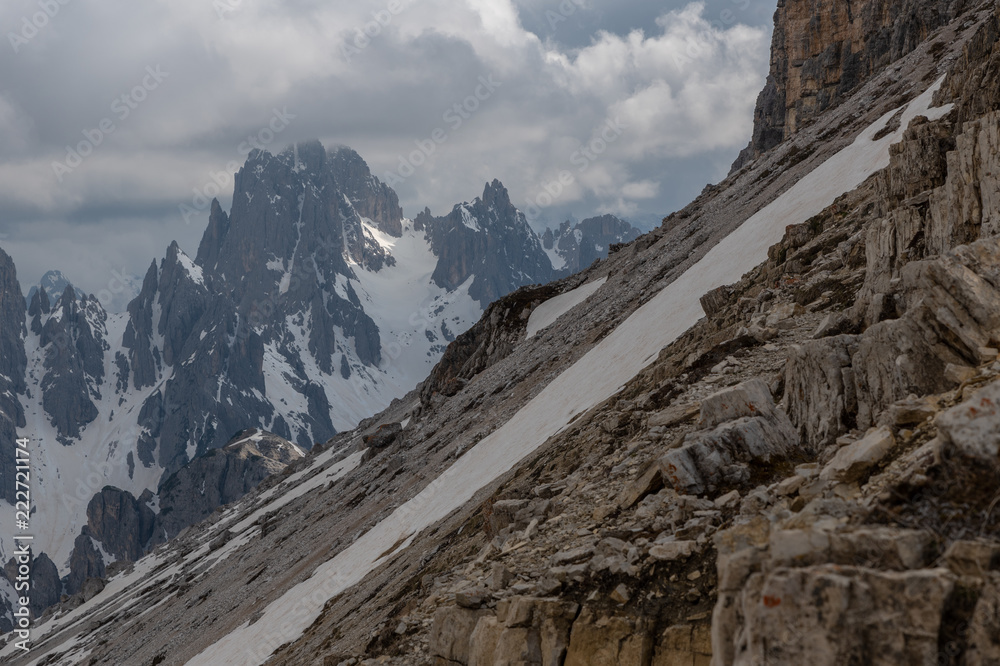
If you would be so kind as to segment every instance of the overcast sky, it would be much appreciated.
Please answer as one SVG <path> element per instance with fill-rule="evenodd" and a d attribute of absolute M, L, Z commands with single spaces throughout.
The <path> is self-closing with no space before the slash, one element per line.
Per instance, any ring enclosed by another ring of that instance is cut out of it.
<path fill-rule="evenodd" d="M 0 7 L 4 41 L 0 51 L 0 246 L 14 257 L 24 290 L 47 270 L 55 267 L 92 294 L 114 285 L 118 272 L 138 275 L 175 240 L 193 256 L 208 218 L 202 194 L 215 195 L 229 209 L 233 166 L 244 162 L 250 139 L 272 151 L 310 137 L 356 148 L 379 178 L 392 182 L 408 217 L 427 206 L 437 215 L 481 194 L 485 182 L 498 177 L 538 228 L 609 211 L 647 229 L 721 177 L 750 136 L 753 105 L 767 70 L 773 0 L 714 0 L 704 3 L 634 0 L 201 0 L 4 0 Z"/>

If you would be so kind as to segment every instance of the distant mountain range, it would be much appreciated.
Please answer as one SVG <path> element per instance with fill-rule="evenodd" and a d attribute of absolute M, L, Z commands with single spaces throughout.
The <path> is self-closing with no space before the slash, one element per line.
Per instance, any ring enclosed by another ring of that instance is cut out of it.
<path fill-rule="evenodd" d="M 88 577 L 101 576 L 110 560 L 133 558 L 240 494 L 235 491 L 172 496 L 172 519 L 163 519 L 164 482 L 229 443 L 236 433 L 254 427 L 304 451 L 385 408 L 423 381 L 450 341 L 473 325 L 491 302 L 525 285 L 543 283 L 607 254 L 608 244 L 637 236 L 629 225 L 608 215 L 538 237 L 498 180 L 486 185 L 482 196 L 437 218 L 426 209 L 412 220 L 404 218 L 396 193 L 372 174 L 363 159 L 351 148 L 326 149 L 317 141 L 295 145 L 276 155 L 255 150 L 235 177 L 232 209 L 227 213 L 213 200 L 206 230 L 193 259 L 172 243 L 160 261 L 152 261 L 125 312 L 109 312 L 107 295 L 86 295 L 58 271 L 49 271 L 24 300 L 7 298 L 21 292 L 12 260 L 0 251 L 0 411 L 0 493 L 14 504 L 13 432 L 30 437 L 37 461 L 33 479 L 39 533 L 35 552 L 45 552 L 63 580 L 49 585 L 71 595 L 79 592 Z M 1 517 L 0 562 L 10 558 L 13 511 Z M 212 464 L 201 478 L 221 488 L 234 466 Z M 105 504 L 114 505 L 114 514 L 134 517 L 119 529 L 102 519 Z"/>

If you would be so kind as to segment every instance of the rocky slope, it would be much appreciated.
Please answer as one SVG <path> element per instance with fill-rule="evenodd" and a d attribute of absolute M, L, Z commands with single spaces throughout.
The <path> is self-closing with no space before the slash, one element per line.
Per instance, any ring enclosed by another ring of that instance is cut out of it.
<path fill-rule="evenodd" d="M 36 629 L 32 653 L 0 652 L 14 663 L 65 663 L 498 664 L 988 664 L 1000 662 L 1000 527 L 997 393 L 1000 386 L 1000 241 L 997 237 L 1000 97 L 988 84 L 1000 73 L 1000 9 L 990 3 L 957 16 L 775 148 L 746 164 L 655 229 L 579 274 L 542 287 L 523 287 L 493 304 L 479 323 L 454 342 L 424 386 L 261 483 L 252 493 L 123 571 L 80 607 L 69 603 Z M 599 281 L 601 286 L 531 337 L 525 336 L 534 312 Z"/>
<path fill-rule="evenodd" d="M 362 157 L 346 147 L 327 150 L 316 141 L 291 146 L 277 155 L 255 150 L 236 176 L 232 211 L 226 212 L 214 201 L 202 240 L 193 261 L 174 242 L 147 270 L 138 293 L 123 313 L 107 313 L 101 297 L 84 295 L 54 272 L 32 289 L 25 309 L 13 265 L 4 255 L 0 273 L 2 384 L 0 404 L 9 452 L 0 465 L 0 484 L 7 500 L 14 503 L 13 444 L 16 429 L 32 440 L 37 463 L 32 482 L 37 504 L 35 555 L 46 554 L 64 576 L 65 593 L 73 595 L 114 561 L 128 562 L 256 486 L 267 470 L 251 464 L 253 473 L 238 482 L 245 469 L 229 454 L 213 459 L 208 471 L 199 469 L 237 433 L 252 426 L 305 449 L 359 423 L 414 388 L 429 372 L 449 342 L 472 325 L 492 300 L 524 285 L 548 281 L 553 269 L 539 241 L 498 181 L 487 184 L 482 197 L 456 206 L 450 215 L 438 219 L 425 212 L 416 223 L 403 217 L 395 192 L 372 175 Z M 94 528 L 91 507 L 95 501 L 111 501 L 107 488 L 118 494 L 112 502 L 132 517 L 152 512 L 157 520 L 135 519 L 119 532 Z M 1 516 L 0 556 L 10 557 L 13 512 Z M 211 476 L 210 491 L 191 494 L 192 476 Z M 13 592 L 0 580 L 0 591 L 11 598 Z"/>

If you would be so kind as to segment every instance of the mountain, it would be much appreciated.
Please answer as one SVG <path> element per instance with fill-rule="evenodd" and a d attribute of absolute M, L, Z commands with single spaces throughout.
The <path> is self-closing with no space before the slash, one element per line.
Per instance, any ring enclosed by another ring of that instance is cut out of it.
<path fill-rule="evenodd" d="M 637 238 L 642 232 L 609 213 L 605 215 L 586 219 L 574 225 L 569 221 L 564 221 L 555 231 L 547 228 L 542 237 L 543 246 L 548 254 L 556 276 L 563 277 L 576 273 L 594 262 L 606 257 L 613 245 L 626 244 Z"/>
<path fill-rule="evenodd" d="M 491 303 L 474 325 L 454 339 L 425 382 L 374 416 L 338 433 L 242 497 L 103 582 L 93 581 L 34 628 L 26 655 L 11 641 L 0 653 L 10 663 L 303 664 L 659 664 L 990 664 L 1000 662 L 1000 511 L 1000 412 L 1000 178 L 1000 10 L 995 3 L 915 5 L 905 0 L 833 1 L 822 6 L 784 3 L 778 8 L 771 88 L 784 91 L 784 102 L 756 121 L 755 136 L 780 119 L 783 134 L 658 227 L 573 275 L 542 285 L 525 285 Z M 793 103 L 823 89 L 808 72 L 846 83 L 821 109 Z M 12 384 L 30 360 L 11 355 L 3 379 Z M 820 60 L 782 55 L 793 42 Z M 133 503 L 130 524 L 145 526 L 149 515 Z M 857 77 L 840 59 L 860 52 Z M 12 281 L 10 262 L 0 262 L 0 285 Z M 27 335 L 8 323 L 0 340 Z M 90 318 L 66 309 L 80 330 Z M 50 564 L 38 557 L 40 581 Z"/>
<path fill-rule="evenodd" d="M 26 297 L 26 303 L 30 304 L 31 301 L 40 288 L 44 289 L 49 294 L 62 294 L 66 288 L 72 286 L 68 279 L 59 270 L 48 270 L 42 277 L 37 285 L 32 285 Z M 74 288 L 77 298 L 82 298 L 85 296 L 84 291 Z"/>
<path fill-rule="evenodd" d="M 141 280 L 130 274 L 124 269 L 111 271 L 112 278 L 103 289 L 99 290 L 95 295 L 104 310 L 114 313 L 125 311 L 129 302 L 137 296 L 141 288 Z M 67 286 L 72 286 L 70 282 L 60 270 L 50 270 L 43 275 L 38 284 L 31 286 L 26 297 L 26 302 L 29 306 L 40 288 L 44 290 L 50 298 L 60 295 L 64 292 Z M 73 289 L 78 300 L 83 299 L 86 295 L 84 291 L 74 286 Z"/>
<path fill-rule="evenodd" d="M 416 230 L 424 230 L 438 261 L 431 279 L 438 286 L 445 289 L 456 289 L 470 280 L 467 293 L 485 308 L 489 303 L 523 285 L 550 281 L 552 274 L 552 265 L 523 214 L 513 206 L 506 189 L 495 179 L 474 202 L 458 204 L 446 217 L 433 217 L 426 208 L 414 221 Z M 491 233 L 482 233 L 487 227 Z"/>
<path fill-rule="evenodd" d="M 266 486 L 118 578 L 115 590 L 45 632 L 35 653 L 170 663 L 315 663 L 381 657 L 392 663 L 708 663 L 991 663 L 996 660 L 998 518 L 989 511 L 999 485 L 995 445 L 997 242 L 993 233 L 997 192 L 999 14 L 993 5 L 970 9 L 923 36 L 921 15 L 899 18 L 905 4 L 834 5 L 815 24 L 842 20 L 836 31 L 817 30 L 810 48 L 835 54 L 855 11 L 867 29 L 922 37 L 889 66 L 874 67 L 867 78 L 679 212 L 581 274 L 541 287 L 523 288 L 493 303 L 477 325 L 454 341 L 412 409 L 411 397 L 310 454 L 297 473 Z M 791 41 L 807 29 L 779 9 L 777 30 Z M 131 631 L 142 611 L 155 605 L 159 621 Z M 215 557 L 198 553 L 225 534 L 229 540 Z M 535 317 L 553 322 L 528 338 Z M 776 86 L 789 90 L 789 73 L 778 70 Z M 174 579 L 186 585 L 181 599 L 168 590 Z M 872 106 L 876 92 L 889 91 L 885 104 Z"/>
<path fill-rule="evenodd" d="M 765 86 L 756 100 L 753 134 L 749 144 L 740 154 L 733 166 L 735 170 L 795 135 L 821 114 L 836 107 L 856 94 L 860 87 L 919 46 L 927 47 L 934 30 L 952 23 L 972 6 L 963 0 L 943 0 L 932 2 L 917 0 L 867 0 L 860 3 L 808 1 L 779 2 L 775 13 L 772 37 L 770 69 Z M 879 97 L 890 101 L 896 92 L 890 88 Z"/>
<path fill-rule="evenodd" d="M 549 281 L 553 270 L 541 243 L 498 180 L 487 184 L 481 197 L 455 206 L 447 216 L 433 217 L 427 209 L 414 220 L 404 218 L 395 192 L 372 175 L 360 155 L 345 146 L 328 150 L 316 141 L 294 145 L 276 155 L 255 150 L 235 178 L 233 205 L 228 214 L 213 200 L 207 226 L 193 260 L 174 242 L 160 261 L 152 261 L 137 293 L 122 312 L 107 312 L 105 295 L 86 295 L 53 271 L 32 292 L 26 308 L 11 298 L 20 292 L 12 262 L 5 256 L 0 295 L 6 309 L 2 325 L 5 433 L 22 432 L 32 439 L 38 464 L 32 479 L 38 507 L 35 523 L 43 534 L 33 546 L 55 563 L 70 596 L 114 561 L 131 561 L 248 491 L 263 477 L 256 473 L 234 488 L 197 494 L 181 509 L 176 494 L 208 463 L 214 478 L 229 478 L 214 453 L 225 450 L 235 433 L 255 427 L 304 450 L 358 424 L 415 388 L 429 373 L 450 341 L 470 327 L 491 302 L 525 285 Z M 93 527 L 91 504 L 98 496 L 136 518 L 122 533 Z M 5 499 L 15 503 L 12 436 L 0 474 Z M 13 553 L 11 513 L 0 524 L 11 528 L 0 540 L 0 561 Z"/>

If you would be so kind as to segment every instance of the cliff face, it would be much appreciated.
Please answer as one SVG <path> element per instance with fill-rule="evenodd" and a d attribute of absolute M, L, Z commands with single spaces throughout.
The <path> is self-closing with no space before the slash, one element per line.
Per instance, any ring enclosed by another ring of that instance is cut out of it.
<path fill-rule="evenodd" d="M 970 4 L 965 0 L 854 0 L 779 0 L 774 17 L 770 70 L 765 87 L 758 96 L 754 116 L 754 130 L 750 143 L 733 164 L 734 170 L 794 135 L 817 115 L 839 104 L 875 74 L 910 52 L 927 39 L 934 30 L 950 22 Z"/>

